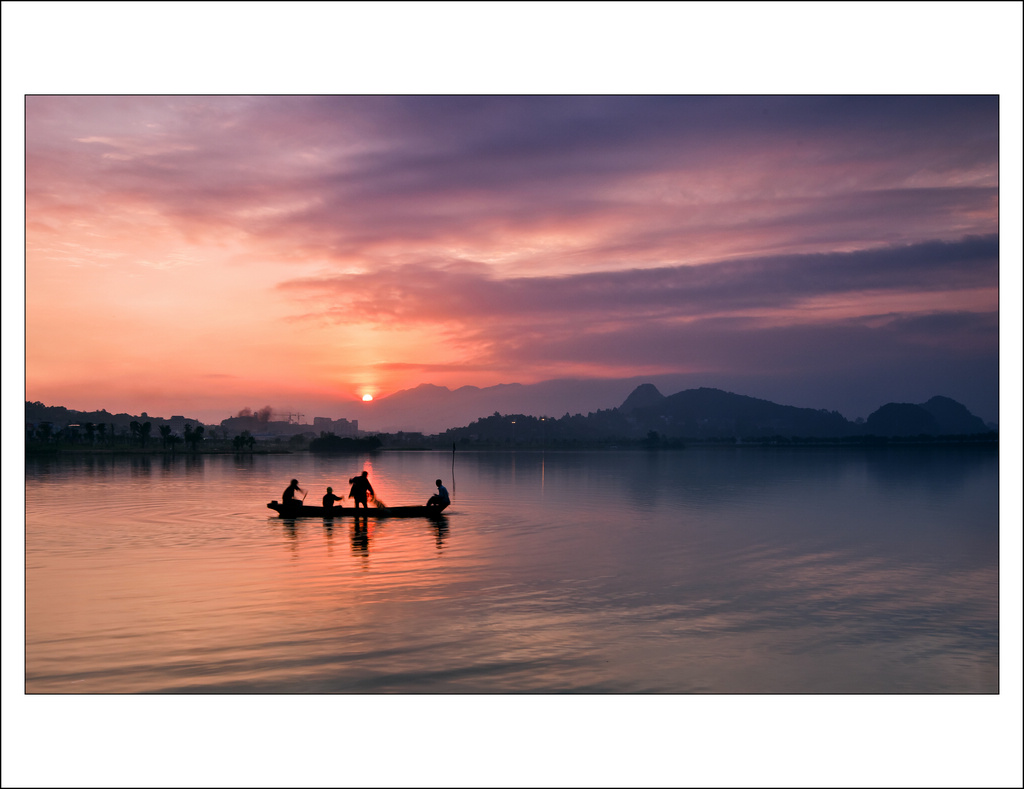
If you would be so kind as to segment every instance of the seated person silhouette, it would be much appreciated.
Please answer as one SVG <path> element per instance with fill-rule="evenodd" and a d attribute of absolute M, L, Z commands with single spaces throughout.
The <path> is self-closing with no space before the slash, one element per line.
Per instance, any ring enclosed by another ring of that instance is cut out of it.
<path fill-rule="evenodd" d="M 450 498 L 447 490 L 443 484 L 441 478 L 435 481 L 438 491 L 437 493 L 429 498 L 425 506 L 435 509 L 439 512 L 446 508 L 450 503 Z"/>
<path fill-rule="evenodd" d="M 300 488 L 297 479 L 292 479 L 290 485 L 287 487 L 282 495 L 282 507 L 286 509 L 297 509 L 301 507 L 302 501 L 295 498 L 296 492 L 301 492 L 305 497 L 305 492 Z"/>
<path fill-rule="evenodd" d="M 333 506 L 335 501 L 342 501 L 343 497 L 334 494 L 332 487 L 327 487 L 326 492 L 322 499 L 322 504 L 325 517 L 331 517 L 333 513 Z"/>

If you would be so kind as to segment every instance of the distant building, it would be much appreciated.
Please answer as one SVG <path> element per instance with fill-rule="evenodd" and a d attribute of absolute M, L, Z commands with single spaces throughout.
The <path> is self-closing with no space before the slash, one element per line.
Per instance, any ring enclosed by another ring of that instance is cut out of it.
<path fill-rule="evenodd" d="M 267 440 L 302 435 L 314 438 L 323 433 L 331 433 L 340 437 L 359 437 L 358 422 L 345 419 L 334 419 L 323 417 L 315 417 L 312 425 L 288 421 L 265 420 L 253 415 L 230 417 L 221 421 L 220 426 L 225 432 L 225 436 L 230 438 L 247 431 L 258 440 Z"/>
<path fill-rule="evenodd" d="M 324 417 L 315 417 L 313 425 L 315 429 L 318 433 L 332 433 L 339 437 L 358 437 L 358 420 L 351 421 L 343 418 L 335 420 Z"/>
<path fill-rule="evenodd" d="M 312 425 L 280 420 L 274 421 L 267 421 L 254 416 L 236 416 L 222 420 L 220 426 L 224 431 L 226 437 L 231 438 L 247 431 L 258 440 L 273 440 L 279 438 L 286 438 L 298 435 L 305 435 L 315 438 L 317 434 Z"/>

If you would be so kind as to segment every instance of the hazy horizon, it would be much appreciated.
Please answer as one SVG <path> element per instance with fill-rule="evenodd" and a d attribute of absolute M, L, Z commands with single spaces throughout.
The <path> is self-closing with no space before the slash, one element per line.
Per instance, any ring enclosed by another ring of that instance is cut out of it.
<path fill-rule="evenodd" d="M 699 382 L 692 386 L 682 385 L 680 377 L 662 377 L 658 379 L 606 379 L 602 380 L 556 379 L 531 385 L 501 384 L 490 387 L 463 386 L 456 389 L 426 383 L 367 403 L 361 402 L 345 413 L 302 413 L 272 408 L 271 421 L 293 421 L 299 424 L 312 425 L 315 418 L 359 420 L 360 430 L 372 432 L 410 432 L 439 433 L 451 428 L 462 427 L 494 413 L 560 417 L 563 413 L 584 414 L 618 407 L 641 384 L 652 384 L 665 397 L 692 389 L 709 388 L 788 406 L 839 411 L 843 417 L 852 422 L 863 419 L 891 401 L 880 402 L 864 413 L 851 415 L 828 405 L 810 405 L 776 400 L 734 389 L 704 385 Z M 204 417 L 201 412 L 178 415 L 196 419 L 207 425 L 216 425 L 247 410 L 254 413 L 271 404 L 258 407 L 248 406 L 221 417 Z M 998 411 L 992 419 L 964 404 L 972 414 L 988 424 L 998 424 Z M 169 419 L 172 415 L 145 410 L 129 415 Z M 59 403 L 42 403 L 46 406 L 64 407 L 74 411 L 84 411 Z M 948 396 L 936 391 L 916 404 L 921 404 L 935 396 Z M 103 407 L 86 411 L 106 411 L 112 414 L 130 412 L 115 412 Z"/>

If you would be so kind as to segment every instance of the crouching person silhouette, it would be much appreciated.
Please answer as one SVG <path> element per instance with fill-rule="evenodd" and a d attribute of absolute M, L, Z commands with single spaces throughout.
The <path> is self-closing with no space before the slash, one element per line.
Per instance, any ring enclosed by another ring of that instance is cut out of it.
<path fill-rule="evenodd" d="M 441 479 L 438 479 L 434 482 L 438 490 L 437 494 L 431 496 L 427 501 L 426 506 L 439 512 L 443 510 L 450 505 L 450 498 L 447 490 L 443 484 Z"/>

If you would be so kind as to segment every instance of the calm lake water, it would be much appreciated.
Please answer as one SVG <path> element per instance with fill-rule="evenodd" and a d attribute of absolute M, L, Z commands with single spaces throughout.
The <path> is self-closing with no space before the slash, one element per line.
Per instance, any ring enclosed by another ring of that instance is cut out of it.
<path fill-rule="evenodd" d="M 651 451 L 456 453 L 437 452 L 388 452 L 336 458 L 310 455 L 78 457 L 26 460 L 26 689 L 30 693 L 994 693 L 998 692 L 998 452 L 974 448 L 790 449 L 742 448 Z M 366 469 L 380 499 L 391 505 L 424 503 L 441 476 L 454 499 L 442 524 L 422 519 L 369 520 L 365 530 L 348 518 L 283 520 L 265 506 L 295 477 L 317 504 L 327 485 L 347 494 L 347 479 Z"/>

